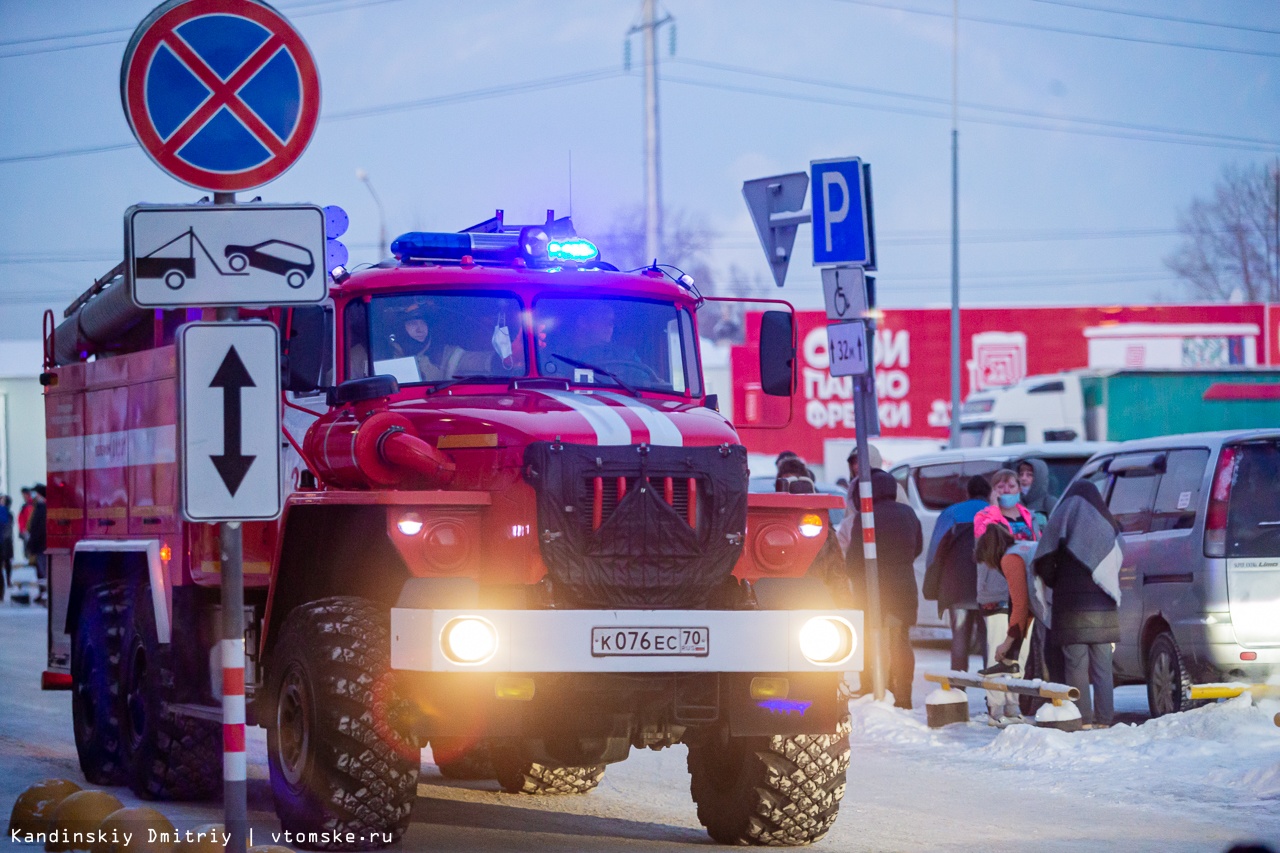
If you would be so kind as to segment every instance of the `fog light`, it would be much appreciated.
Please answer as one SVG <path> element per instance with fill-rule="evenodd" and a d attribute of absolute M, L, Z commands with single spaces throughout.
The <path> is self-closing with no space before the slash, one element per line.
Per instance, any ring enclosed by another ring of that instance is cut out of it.
<path fill-rule="evenodd" d="M 1242 651 L 1239 656 L 1241 661 L 1255 661 L 1257 658 L 1257 653 L 1252 651 Z"/>
<path fill-rule="evenodd" d="M 752 698 L 757 700 L 774 699 L 786 699 L 789 693 L 789 682 L 787 678 L 771 677 L 753 677 L 750 684 L 750 694 Z"/>
<path fill-rule="evenodd" d="M 852 655 L 857 641 L 852 627 L 845 619 L 829 616 L 810 618 L 802 627 L 799 634 L 799 642 L 801 653 L 813 664 L 832 665 L 844 662 Z"/>
<path fill-rule="evenodd" d="M 801 535 L 807 538 L 815 538 L 822 532 L 823 526 L 822 520 L 819 515 L 810 513 L 803 516 L 799 524 L 799 531 Z"/>
<path fill-rule="evenodd" d="M 455 663 L 466 665 L 477 665 L 488 661 L 496 653 L 498 642 L 497 629 L 486 619 L 475 616 L 462 616 L 451 620 L 444 627 L 441 633 L 442 649 L 446 657 Z"/>
<path fill-rule="evenodd" d="M 420 533 L 424 525 L 422 518 L 417 513 L 409 512 L 401 516 L 396 525 L 399 532 L 406 536 L 415 536 Z"/>
<path fill-rule="evenodd" d="M 532 678 L 506 676 L 495 679 L 495 695 L 498 700 L 529 701 L 534 698 L 536 690 L 535 682 Z"/>

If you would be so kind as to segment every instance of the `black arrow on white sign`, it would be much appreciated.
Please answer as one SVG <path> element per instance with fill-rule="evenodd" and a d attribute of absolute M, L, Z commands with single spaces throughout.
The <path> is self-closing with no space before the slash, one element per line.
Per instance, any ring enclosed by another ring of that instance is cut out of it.
<path fill-rule="evenodd" d="M 234 497 L 256 456 L 242 454 L 242 405 L 241 390 L 246 387 L 256 387 L 234 346 L 230 346 L 209 387 L 223 389 L 224 452 L 220 455 L 210 455 L 211 460 L 232 497 Z"/>

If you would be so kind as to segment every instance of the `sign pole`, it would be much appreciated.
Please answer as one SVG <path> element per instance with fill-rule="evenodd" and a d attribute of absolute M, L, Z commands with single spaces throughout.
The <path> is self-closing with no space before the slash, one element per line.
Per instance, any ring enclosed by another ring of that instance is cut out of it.
<path fill-rule="evenodd" d="M 239 522 L 231 521 L 220 524 L 222 632 L 221 655 L 223 671 L 223 725 L 224 825 L 229 837 L 227 850 L 240 850 L 246 847 L 248 826 L 247 809 L 247 765 L 245 749 L 245 640 L 243 576 L 242 556 L 243 550 L 242 528 Z"/>
<path fill-rule="evenodd" d="M 873 693 L 876 701 L 883 700 L 885 693 L 885 677 L 883 660 L 885 644 L 876 544 L 870 455 L 868 438 L 870 427 L 868 404 L 874 401 L 874 379 L 865 374 L 853 377 L 855 385 L 855 422 L 858 465 L 858 489 L 867 595 L 869 633 L 875 637 L 870 667 Z M 869 394 L 867 388 L 869 384 L 873 387 Z"/>
<path fill-rule="evenodd" d="M 243 531 L 239 521 L 223 521 L 219 526 L 222 626 L 221 658 L 223 671 L 223 765 L 224 787 L 224 828 L 228 835 L 228 850 L 239 850 L 248 845 L 245 682 L 245 638 L 243 568 Z M 236 205 L 235 192 L 214 192 L 214 205 Z M 237 319 L 238 308 L 217 308 L 219 321 L 233 322 Z"/>

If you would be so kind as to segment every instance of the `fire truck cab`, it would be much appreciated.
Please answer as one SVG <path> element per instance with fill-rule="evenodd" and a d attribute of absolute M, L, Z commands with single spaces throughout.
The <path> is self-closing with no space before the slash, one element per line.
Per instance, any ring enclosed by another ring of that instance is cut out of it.
<path fill-rule="evenodd" d="M 839 496 L 748 493 L 747 452 L 702 385 L 696 316 L 703 299 L 689 277 L 658 266 L 620 273 L 563 219 L 510 227 L 499 216 L 461 233 L 407 233 L 392 243 L 393 258 L 354 274 L 337 267 L 324 305 L 238 312 L 240 319 L 278 324 L 282 336 L 284 512 L 276 522 L 244 523 L 248 717 L 267 729 L 271 784 L 284 829 L 346 839 L 327 846 L 374 848 L 399 838 L 409 823 L 423 745 L 446 776 L 496 779 L 507 792 L 586 793 L 633 748 L 688 744 L 691 790 L 702 824 L 721 843 L 798 844 L 820 839 L 835 821 L 849 759 L 843 673 L 861 669 L 863 631 L 827 518 Z M 182 322 L 214 318 L 213 310 L 143 311 L 132 306 L 119 276 L 96 283 L 46 335 L 51 588 L 49 679 L 69 672 L 77 750 L 90 782 L 131 785 L 142 797 L 187 798 L 212 795 L 220 787 L 219 525 L 185 522 L 180 512 L 175 334 Z M 794 378 L 795 334 L 789 310 L 765 312 L 760 338 L 764 390 L 789 395 Z"/>

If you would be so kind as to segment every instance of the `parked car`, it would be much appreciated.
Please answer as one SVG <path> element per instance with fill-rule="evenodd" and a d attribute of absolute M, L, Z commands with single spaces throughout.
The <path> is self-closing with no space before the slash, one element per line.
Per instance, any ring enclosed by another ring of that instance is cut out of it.
<path fill-rule="evenodd" d="M 1019 460 L 1035 457 L 1044 460 L 1049 470 L 1048 492 L 1055 498 L 1060 496 L 1079 469 L 1096 452 L 1111 445 L 1097 442 L 1049 442 L 1045 443 L 952 449 L 913 457 L 891 468 L 890 472 L 904 488 L 909 503 L 920 519 L 926 544 L 930 541 L 938 515 L 948 506 L 967 499 L 966 483 L 974 475 L 988 476 L 1001 468 L 1013 468 Z M 912 635 L 918 638 L 949 638 L 950 632 L 943 618 L 939 617 L 936 601 L 919 601 L 917 628 Z M 922 589 L 926 565 L 924 553 L 914 562 L 918 582 Z"/>
<path fill-rule="evenodd" d="M 1153 716 L 1187 708 L 1190 684 L 1233 680 L 1258 682 L 1280 672 L 1280 429 L 1196 433 L 1120 443 L 1094 456 L 1077 475 L 1096 484 L 1123 531 L 1125 556 L 1121 571 L 1120 640 L 1115 649 L 1114 666 L 1117 683 L 1145 683 Z"/>

